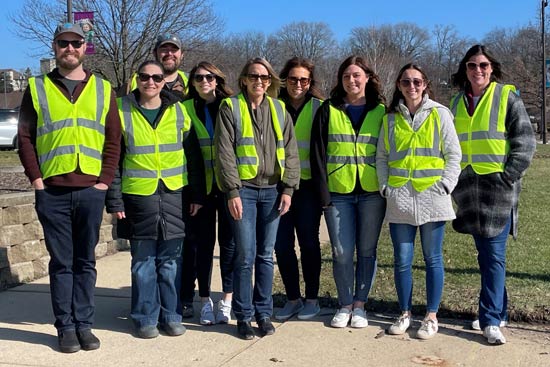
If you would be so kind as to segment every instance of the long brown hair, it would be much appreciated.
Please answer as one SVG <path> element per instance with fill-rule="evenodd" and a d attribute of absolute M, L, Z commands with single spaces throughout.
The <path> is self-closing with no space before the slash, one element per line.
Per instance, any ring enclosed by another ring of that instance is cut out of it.
<path fill-rule="evenodd" d="M 206 70 L 215 76 L 217 85 L 216 86 L 216 98 L 225 98 L 230 96 L 234 94 L 233 90 L 226 84 L 226 77 L 224 73 L 217 67 L 213 64 L 207 61 L 201 61 L 192 68 L 189 75 L 188 91 L 186 99 L 196 99 L 201 97 L 193 84 L 193 81 L 197 70 L 201 68 Z"/>
<path fill-rule="evenodd" d="M 279 75 L 280 78 L 283 82 L 283 86 L 280 91 L 279 96 L 282 100 L 287 101 L 289 98 L 287 88 L 286 80 L 290 71 L 294 68 L 301 67 L 309 71 L 310 75 L 310 81 L 308 93 L 309 94 L 319 99 L 324 99 L 323 95 L 316 85 L 317 83 L 315 75 L 315 65 L 311 60 L 300 57 L 293 57 L 287 61 Z"/>
<path fill-rule="evenodd" d="M 351 65 L 355 65 L 363 69 L 368 77 L 368 81 L 365 86 L 365 98 L 368 111 L 375 107 L 380 103 L 385 104 L 385 97 L 381 94 L 380 82 L 379 78 L 370 67 L 368 67 L 365 59 L 360 56 L 350 56 L 342 62 L 342 63 L 339 67 L 337 77 L 337 85 L 331 90 L 330 95 L 331 99 L 338 103 L 342 103 L 347 94 L 344 89 L 342 80 L 344 71 Z"/>

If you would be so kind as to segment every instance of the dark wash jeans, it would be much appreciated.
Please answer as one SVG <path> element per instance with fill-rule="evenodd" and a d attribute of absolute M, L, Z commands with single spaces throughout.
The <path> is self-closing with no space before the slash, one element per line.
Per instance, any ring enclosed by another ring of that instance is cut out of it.
<path fill-rule="evenodd" d="M 295 232 L 300 248 L 300 259 L 305 286 L 305 299 L 317 299 L 318 295 L 321 266 L 321 256 L 319 236 L 320 221 L 322 211 L 317 199 L 315 192 L 304 188 L 297 191 L 293 194 L 291 207 L 289 212 L 281 217 L 279 225 L 275 247 L 278 268 L 282 278 L 288 300 L 296 300 L 301 297 L 298 261 L 295 249 Z"/>
<path fill-rule="evenodd" d="M 97 189 L 93 187 L 81 188 L 57 187 L 46 187 L 45 190 L 35 190 L 35 208 L 44 232 L 46 247 L 50 255 L 49 270 L 51 298 L 55 321 L 54 326 L 60 331 L 71 329 L 90 329 L 93 323 L 95 307 L 94 300 L 94 292 L 96 280 L 95 257 L 95 248 L 98 242 L 103 213 L 106 191 Z"/>
<path fill-rule="evenodd" d="M 243 208 L 243 216 L 241 220 L 230 219 L 234 235 L 235 243 L 234 283 L 233 310 L 238 321 L 251 321 L 253 316 L 258 321 L 272 316 L 273 310 L 272 288 L 273 282 L 273 253 L 280 217 L 278 209 L 280 197 L 276 188 L 259 188 L 243 187 L 239 192 Z"/>
<path fill-rule="evenodd" d="M 210 297 L 211 276 L 214 248 L 216 240 L 216 231 L 220 248 L 220 266 L 222 282 L 222 289 L 224 293 L 233 293 L 233 268 L 235 245 L 229 220 L 225 196 L 214 186 L 212 191 L 207 197 L 204 205 L 195 216 L 189 218 L 186 227 L 186 235 L 183 246 L 182 269 L 182 279 L 181 296 L 183 304 L 193 304 L 195 281 L 198 279 L 199 297 Z"/>

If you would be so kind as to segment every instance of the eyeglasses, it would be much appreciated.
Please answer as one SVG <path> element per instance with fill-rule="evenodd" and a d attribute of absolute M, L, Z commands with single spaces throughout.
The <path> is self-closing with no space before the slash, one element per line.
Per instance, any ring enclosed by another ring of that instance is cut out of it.
<path fill-rule="evenodd" d="M 488 67 L 492 64 L 489 62 L 482 62 L 478 64 L 479 63 L 471 62 L 467 62 L 466 65 L 469 70 L 473 71 L 477 69 L 478 67 L 482 70 L 484 71 L 488 69 Z"/>
<path fill-rule="evenodd" d="M 287 81 L 289 84 L 296 85 L 297 85 L 299 82 L 301 86 L 308 86 L 310 83 L 311 79 L 310 78 L 302 77 L 304 78 L 291 77 L 287 77 Z"/>
<path fill-rule="evenodd" d="M 266 83 L 271 79 L 271 75 L 250 74 L 246 74 L 247 77 L 250 82 L 254 82 L 260 79 L 262 83 Z"/>
<path fill-rule="evenodd" d="M 413 87 L 419 88 L 424 84 L 424 80 L 415 78 L 416 79 L 401 79 L 399 82 L 402 87 L 406 88 L 410 86 L 411 84 L 415 86 Z"/>
<path fill-rule="evenodd" d="M 79 49 L 84 43 L 84 41 L 78 40 L 70 40 L 72 41 L 64 40 L 56 40 L 56 44 L 61 48 L 66 48 L 70 45 L 69 44 L 75 49 Z"/>
<path fill-rule="evenodd" d="M 147 82 L 150 79 L 154 79 L 152 80 L 156 83 L 159 83 L 163 81 L 164 79 L 164 78 L 163 74 L 155 74 L 151 75 L 144 73 L 139 73 L 138 76 L 139 80 L 143 82 Z"/>
<path fill-rule="evenodd" d="M 215 79 L 215 75 L 213 74 L 195 74 L 194 77 L 194 81 L 197 82 L 201 82 L 205 79 L 206 81 L 210 83 L 211 82 Z"/>

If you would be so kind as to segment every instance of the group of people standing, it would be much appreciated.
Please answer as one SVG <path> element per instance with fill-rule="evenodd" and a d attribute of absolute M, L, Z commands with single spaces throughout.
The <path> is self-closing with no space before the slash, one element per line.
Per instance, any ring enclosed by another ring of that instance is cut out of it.
<path fill-rule="evenodd" d="M 130 240 L 132 285 L 131 318 L 141 339 L 159 336 L 158 324 L 167 335 L 183 335 L 182 317 L 192 317 L 195 280 L 201 301 L 200 324 L 228 323 L 235 315 L 238 336 L 250 340 L 256 335 L 251 323 L 254 319 L 262 336 L 276 332 L 270 317 L 283 321 L 295 316 L 303 320 L 314 318 L 320 311 L 318 299 L 321 256 L 318 227 L 324 214 L 332 247 L 333 273 L 340 305 L 330 324 L 335 328 L 368 326 L 365 306 L 376 275 L 378 240 L 384 220 L 389 224 L 394 251 L 394 277 L 401 315 L 388 329 L 389 334 L 404 334 L 412 324 L 412 265 L 416 233 L 419 232 L 426 269 L 426 313 L 416 334 L 419 339 L 431 339 L 438 331 L 437 315 L 444 284 L 443 243 L 446 222 L 452 220 L 455 230 L 474 236 L 481 275 L 479 318 L 474 323 L 492 345 L 507 342 L 499 327 L 506 323 L 507 296 L 505 286 L 506 239 L 509 233 L 517 234 L 517 206 L 522 177 L 535 151 L 535 139 L 527 113 L 513 86 L 500 84 L 501 65 L 484 46 L 476 45 L 462 59 L 452 81 L 460 91 L 446 108 L 432 99 L 429 77 L 414 63 L 403 66 L 396 77 L 392 99 L 387 107 L 378 76 L 363 57 L 350 56 L 339 66 L 336 84 L 325 101 L 318 87 L 313 62 L 299 57 L 289 59 L 278 76 L 268 61 L 259 57 L 247 61 L 238 78 L 239 93 L 233 94 L 222 71 L 210 62 L 197 63 L 188 75 L 178 70 L 183 59 L 181 39 L 171 34 L 159 36 L 153 51 L 155 59 L 143 62 L 122 94 L 116 99 L 108 82 L 82 69 L 84 34 L 78 25 L 67 24 L 57 28 L 52 45 L 59 66 L 47 75 L 31 78 L 21 108 L 19 135 L 21 161 L 36 191 L 36 207 L 50 255 L 50 282 L 60 350 L 65 353 L 99 348 L 100 342 L 91 331 L 94 309 L 95 253 L 104 201 L 108 211 L 116 216 L 118 236 Z M 209 293 L 216 233 L 219 245 L 223 295 L 215 307 Z M 275 252 L 288 302 L 273 316 L 272 290 Z M 302 297 L 299 264 L 294 245 L 296 233 L 306 294 Z"/>

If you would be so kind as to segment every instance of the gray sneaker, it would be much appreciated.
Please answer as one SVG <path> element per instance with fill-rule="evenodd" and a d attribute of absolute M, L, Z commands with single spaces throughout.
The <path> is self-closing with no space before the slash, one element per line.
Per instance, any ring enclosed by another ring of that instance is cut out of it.
<path fill-rule="evenodd" d="M 318 301 L 312 302 L 305 301 L 303 309 L 298 313 L 298 314 L 297 318 L 301 320 L 308 320 L 318 315 L 320 311 L 320 307 Z"/>
<path fill-rule="evenodd" d="M 298 301 L 293 303 L 289 301 L 287 301 L 284 307 L 276 314 L 275 319 L 280 321 L 284 321 L 299 313 L 304 307 L 303 303 L 301 299 L 298 299 Z"/>
<path fill-rule="evenodd" d="M 481 330 L 479 319 L 475 319 L 471 324 L 471 328 L 474 330 Z M 499 327 L 502 328 L 507 326 L 508 324 L 509 323 L 505 320 L 501 320 L 500 323 Z"/>

